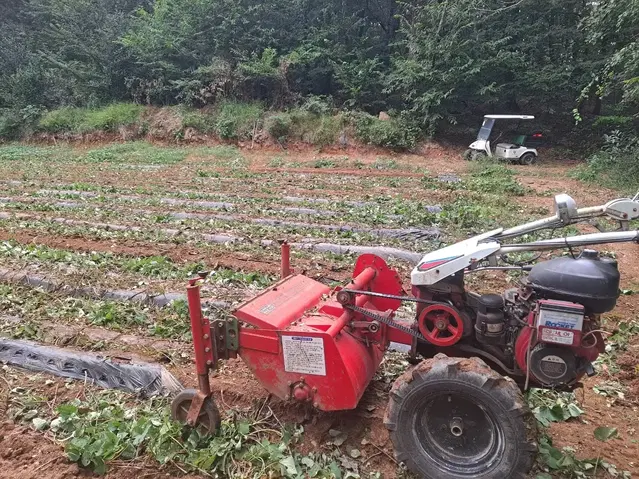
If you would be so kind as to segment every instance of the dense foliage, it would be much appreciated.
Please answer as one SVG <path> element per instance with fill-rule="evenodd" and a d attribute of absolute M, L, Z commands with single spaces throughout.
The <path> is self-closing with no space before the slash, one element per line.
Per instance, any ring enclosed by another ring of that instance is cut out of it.
<path fill-rule="evenodd" d="M 491 111 L 533 113 L 554 124 L 572 125 L 573 115 L 579 119 L 592 113 L 629 118 L 639 101 L 639 3 L 635 0 L 603 0 L 596 2 L 569 0 L 279 0 L 0 0 L 0 122 L 0 133 L 29 123 L 44 111 L 62 107 L 92 107 L 122 100 L 154 105 L 181 104 L 198 107 L 215 104 L 222 98 L 240 101 L 259 101 L 269 108 L 284 109 L 311 95 L 326 97 L 338 108 L 367 111 L 375 116 L 379 111 L 401 112 L 409 131 L 433 132 L 436 126 L 476 120 L 477 116 Z M 273 128 L 287 129 L 287 118 Z"/>

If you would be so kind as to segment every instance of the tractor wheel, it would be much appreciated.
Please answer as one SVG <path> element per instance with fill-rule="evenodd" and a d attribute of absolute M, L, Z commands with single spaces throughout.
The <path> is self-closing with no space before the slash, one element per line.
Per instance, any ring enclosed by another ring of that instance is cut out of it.
<path fill-rule="evenodd" d="M 523 165 L 531 165 L 535 163 L 537 159 L 536 155 L 533 153 L 529 152 L 524 154 L 519 158 L 519 163 Z"/>
<path fill-rule="evenodd" d="M 481 151 L 473 150 L 470 155 L 470 161 L 480 161 L 484 160 L 487 156 L 487 154 L 483 151 Z"/>
<path fill-rule="evenodd" d="M 396 459 L 421 478 L 430 479 L 478 479 L 525 478 L 532 465 L 536 451 L 535 443 L 530 440 L 535 434 L 534 422 L 519 389 L 514 382 L 498 374 L 479 359 L 450 358 L 439 353 L 435 358 L 425 360 L 399 377 L 392 388 L 384 422 L 391 433 Z"/>
<path fill-rule="evenodd" d="M 195 426 L 199 433 L 204 436 L 209 435 L 214 435 L 220 427 L 221 421 L 221 417 L 218 409 L 211 397 L 207 397 L 203 404 Z M 193 389 L 187 389 L 180 392 L 173 400 L 171 406 L 172 419 L 186 425 L 188 412 L 194 397 L 198 392 Z"/>

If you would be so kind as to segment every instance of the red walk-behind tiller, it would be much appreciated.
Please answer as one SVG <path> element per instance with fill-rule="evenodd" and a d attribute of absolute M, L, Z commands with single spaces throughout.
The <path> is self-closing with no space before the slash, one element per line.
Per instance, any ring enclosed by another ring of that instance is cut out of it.
<path fill-rule="evenodd" d="M 408 345 L 414 364 L 419 355 L 426 358 L 400 376 L 391 390 L 385 418 L 397 459 L 421 477 L 434 479 L 459 478 L 525 478 L 535 455 L 534 432 L 522 392 L 527 386 L 573 390 L 585 374 L 594 375 L 593 363 L 605 346 L 599 327 L 601 314 L 614 309 L 621 279 L 615 261 L 586 248 L 576 257 L 574 248 L 596 244 L 637 241 L 638 231 L 629 231 L 629 221 L 639 218 L 638 198 L 614 200 L 602 206 L 579 209 L 568 195 L 555 197 L 555 215 L 510 229 L 499 228 L 425 255 L 411 274 L 412 295 L 405 294 L 398 274 L 376 255 L 359 256 L 349 285 L 334 289 L 302 275 L 289 274 L 288 245 L 283 244 L 282 280 L 235 310 L 233 321 L 209 320 L 202 313 L 199 283 L 206 275 L 191 280 L 187 292 L 200 390 L 184 390 L 172 401 L 173 418 L 212 434 L 219 428 L 220 416 L 212 397 L 208 374 L 219 360 L 240 356 L 267 390 L 279 399 L 307 403 L 323 411 L 354 410 L 377 370 L 391 342 Z M 488 269 L 517 270 L 524 273 L 520 286 L 498 294 L 475 294 L 464 289 L 464 275 Z M 552 239 L 554 230 L 596 217 L 607 217 L 620 223 L 619 231 Z M 572 254 L 533 264 L 540 255 L 524 263 L 520 253 L 567 248 Z M 398 320 L 394 314 L 403 302 L 417 303 L 415 321 Z M 517 242 L 512 239 L 534 232 L 536 240 L 530 243 Z"/>

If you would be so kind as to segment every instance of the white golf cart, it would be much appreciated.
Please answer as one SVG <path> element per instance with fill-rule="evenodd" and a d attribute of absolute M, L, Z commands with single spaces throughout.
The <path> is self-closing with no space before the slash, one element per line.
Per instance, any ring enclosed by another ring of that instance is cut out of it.
<path fill-rule="evenodd" d="M 525 145 L 528 137 L 525 135 L 519 135 L 514 139 L 512 143 L 498 143 L 492 152 L 490 141 L 490 136 L 496 120 L 533 120 L 535 116 L 527 115 L 485 115 L 483 123 L 476 140 L 471 144 L 464 154 L 464 158 L 471 161 L 477 161 L 487 157 L 491 157 L 525 165 L 531 165 L 537 160 L 538 156 L 537 150 L 529 145 Z M 536 133 L 531 136 L 533 140 L 541 140 L 541 133 Z"/>

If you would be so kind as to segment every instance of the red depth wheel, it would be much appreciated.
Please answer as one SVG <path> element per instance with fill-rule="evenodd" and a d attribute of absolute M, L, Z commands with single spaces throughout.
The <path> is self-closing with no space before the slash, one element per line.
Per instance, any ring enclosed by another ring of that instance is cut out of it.
<path fill-rule="evenodd" d="M 418 326 L 420 331 L 427 341 L 434 345 L 442 347 L 452 346 L 460 340 L 463 334 L 463 324 L 459 312 L 454 308 L 450 306 L 437 304 L 426 307 L 420 314 L 418 320 Z"/>

